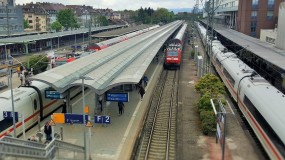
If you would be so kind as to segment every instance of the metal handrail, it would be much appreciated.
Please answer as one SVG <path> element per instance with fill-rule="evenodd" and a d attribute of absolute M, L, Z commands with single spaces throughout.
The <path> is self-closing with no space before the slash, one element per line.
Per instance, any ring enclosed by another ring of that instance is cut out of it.
<path fill-rule="evenodd" d="M 67 150 L 84 153 L 84 147 L 54 139 L 47 145 L 38 143 L 37 142 L 27 141 L 11 137 L 6 136 L 1 139 L 0 140 L 0 155 L 6 155 L 18 157 L 23 157 L 34 158 L 43 159 L 52 158 L 52 157 L 57 150 L 57 149 L 61 148 Z"/>

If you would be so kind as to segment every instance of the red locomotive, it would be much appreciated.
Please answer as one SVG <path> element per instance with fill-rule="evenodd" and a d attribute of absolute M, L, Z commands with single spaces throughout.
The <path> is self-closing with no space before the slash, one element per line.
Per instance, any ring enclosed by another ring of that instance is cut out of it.
<path fill-rule="evenodd" d="M 184 42 L 183 40 L 184 36 L 187 26 L 187 24 L 183 24 L 181 28 L 177 34 L 175 35 L 174 39 L 170 40 L 168 45 L 165 51 L 164 69 L 171 68 L 169 67 L 174 67 L 180 69 L 181 59 L 181 57 L 183 49 Z"/>

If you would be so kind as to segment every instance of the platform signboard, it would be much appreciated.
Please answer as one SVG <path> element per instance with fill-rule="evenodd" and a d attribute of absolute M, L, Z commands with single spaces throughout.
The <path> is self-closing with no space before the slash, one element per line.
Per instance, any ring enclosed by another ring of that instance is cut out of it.
<path fill-rule="evenodd" d="M 129 102 L 129 93 L 106 93 L 106 101 L 111 101 L 120 102 L 118 101 L 125 102 Z"/>
<path fill-rule="evenodd" d="M 60 92 L 53 90 L 45 90 L 45 98 L 50 99 L 60 99 L 64 98 L 62 94 Z"/>
<path fill-rule="evenodd" d="M 106 124 L 110 124 L 110 120 L 111 122 L 110 116 L 96 116 L 95 115 L 94 120 L 95 123 Z"/>
<path fill-rule="evenodd" d="M 65 123 L 78 124 L 83 124 L 83 115 L 79 114 L 65 114 Z M 85 115 L 85 124 L 88 120 L 88 115 Z"/>
<path fill-rule="evenodd" d="M 58 124 L 62 124 L 65 123 L 65 115 L 62 113 L 54 113 L 52 114 L 52 118 L 54 122 L 54 123 Z"/>
<path fill-rule="evenodd" d="M 12 120 L 13 118 L 13 112 L 11 111 L 3 111 L 3 117 L 4 119 L 8 119 Z M 18 122 L 18 112 L 14 112 L 15 114 L 15 121 Z"/>

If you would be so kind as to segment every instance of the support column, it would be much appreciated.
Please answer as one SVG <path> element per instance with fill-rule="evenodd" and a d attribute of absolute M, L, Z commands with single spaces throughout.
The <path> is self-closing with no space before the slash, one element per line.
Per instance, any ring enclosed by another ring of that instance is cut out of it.
<path fill-rule="evenodd" d="M 97 114 L 99 113 L 96 111 L 100 110 L 99 105 L 99 95 L 94 92 L 94 98 L 95 96 L 94 101 L 94 115 Z M 103 106 L 102 105 L 102 107 L 103 107 Z"/>
<path fill-rule="evenodd" d="M 66 108 L 67 106 L 66 110 L 67 108 L 67 113 L 72 113 L 72 107 L 70 103 L 70 89 L 68 89 L 66 99 Z"/>

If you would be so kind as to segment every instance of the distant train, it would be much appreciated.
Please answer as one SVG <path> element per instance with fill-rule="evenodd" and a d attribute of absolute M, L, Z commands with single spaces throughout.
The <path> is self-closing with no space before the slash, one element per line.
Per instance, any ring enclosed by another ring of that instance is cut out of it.
<path fill-rule="evenodd" d="M 251 68 L 238 58 L 236 54 L 229 51 L 227 49 L 219 40 L 213 40 L 212 45 L 212 52 L 210 56 L 213 65 L 233 98 L 236 102 L 249 124 L 252 128 L 271 160 L 272 159 L 276 159 L 280 160 L 285 158 L 285 95 L 273 86 Z M 204 46 L 209 44 L 206 40 L 206 30 L 200 23 L 196 23 L 200 35 Z"/>
<path fill-rule="evenodd" d="M 137 36 L 141 34 L 151 30 L 159 27 L 159 25 L 156 25 L 143 29 L 124 35 L 114 38 L 101 42 L 93 44 L 90 44 L 92 45 L 87 48 L 90 50 L 94 50 L 96 51 L 101 50 L 110 46 L 121 42 L 129 39 L 135 36 Z"/>
<path fill-rule="evenodd" d="M 184 41 L 184 37 L 187 26 L 187 25 L 188 24 L 184 23 L 181 28 L 175 36 L 174 38 L 169 41 L 168 45 L 165 50 L 165 54 L 164 65 L 163 64 L 164 69 L 171 68 L 169 67 L 174 67 L 180 69 L 181 62 L 181 58 L 183 49 Z"/>

